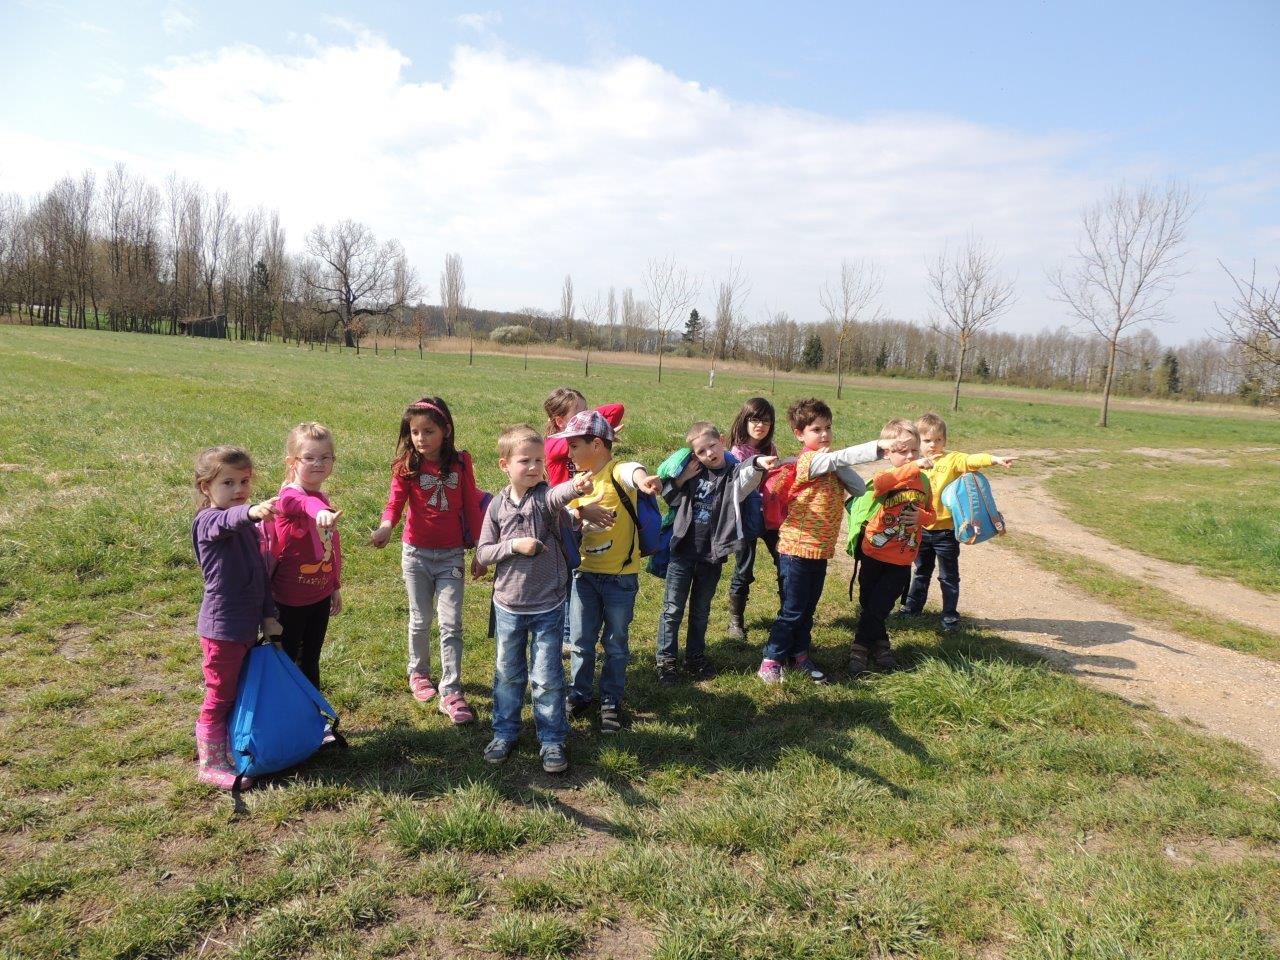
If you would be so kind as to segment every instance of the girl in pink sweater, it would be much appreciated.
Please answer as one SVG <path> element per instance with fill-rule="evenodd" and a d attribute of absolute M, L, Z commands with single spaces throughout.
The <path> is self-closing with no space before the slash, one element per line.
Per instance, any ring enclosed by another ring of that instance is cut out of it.
<path fill-rule="evenodd" d="M 463 593 L 465 584 L 464 549 L 474 547 L 484 518 L 484 495 L 477 487 L 470 454 L 457 448 L 453 419 L 446 403 L 441 397 L 423 397 L 409 406 L 402 415 L 389 496 L 380 524 L 369 540 L 375 548 L 384 548 L 407 506 L 403 537 L 402 569 L 409 600 L 409 684 L 412 695 L 420 702 L 428 702 L 438 694 L 430 671 L 430 644 L 433 615 L 438 618 L 441 655 L 440 710 L 457 725 L 473 722 L 474 714 L 463 695 L 461 682 Z M 481 578 L 487 570 L 473 558 L 471 565 L 472 577 Z"/>
<path fill-rule="evenodd" d="M 341 548 L 337 522 L 343 511 L 335 510 L 322 487 L 333 471 L 336 460 L 333 436 L 329 429 L 316 422 L 304 422 L 292 429 L 285 442 L 286 476 L 278 496 L 271 551 L 275 562 L 270 584 L 283 628 L 281 645 L 309 680 L 319 689 L 319 660 L 330 617 L 342 610 L 341 583 Z"/>

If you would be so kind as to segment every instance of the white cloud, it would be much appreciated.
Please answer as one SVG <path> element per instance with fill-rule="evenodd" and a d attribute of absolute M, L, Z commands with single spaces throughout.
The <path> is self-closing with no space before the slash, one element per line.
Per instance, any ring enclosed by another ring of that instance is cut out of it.
<path fill-rule="evenodd" d="M 434 278 L 446 250 L 463 253 L 474 303 L 496 307 L 553 304 L 566 271 L 584 293 L 601 285 L 636 285 L 646 259 L 672 253 L 712 280 L 737 258 L 752 279 L 754 309 L 766 303 L 805 320 L 818 317 L 817 288 L 845 257 L 871 256 L 885 266 L 885 304 L 898 317 L 924 316 L 924 260 L 975 230 L 1001 253 L 1006 269 L 1019 277 L 1019 303 L 1005 327 L 1026 330 L 1063 321 L 1061 309 L 1047 299 L 1043 271 L 1070 250 L 1080 208 L 1115 180 L 1151 172 L 1141 168 L 1098 170 L 1094 141 L 1077 135 L 1030 135 L 940 116 L 880 115 L 854 122 L 793 109 L 739 102 L 637 56 L 577 68 L 498 51 L 457 48 L 443 82 L 406 82 L 407 58 L 381 37 L 355 30 L 347 43 L 308 46 L 302 54 L 280 55 L 243 45 L 167 62 L 149 73 L 155 84 L 151 102 L 169 124 L 172 151 L 148 156 L 142 167 L 157 179 L 170 169 L 229 192 L 243 206 L 262 203 L 279 208 L 295 243 L 313 223 L 352 216 L 402 240 L 424 277 Z M 1204 320 L 1201 291 L 1192 329 L 1167 331 L 1177 337 L 1195 334 Z"/>
<path fill-rule="evenodd" d="M 462 27 L 470 29 L 485 36 L 502 23 L 502 14 L 497 11 L 485 11 L 459 15 L 454 18 L 454 23 Z"/>
<path fill-rule="evenodd" d="M 114 98 L 124 91 L 125 82 L 121 77 L 108 74 L 98 74 L 86 81 L 85 86 L 92 93 L 104 98 Z"/>
<path fill-rule="evenodd" d="M 161 18 L 162 28 L 165 33 L 171 36 L 180 36 L 190 32 L 196 27 L 196 21 L 193 15 L 185 5 L 177 3 L 170 3 L 163 9 Z"/>

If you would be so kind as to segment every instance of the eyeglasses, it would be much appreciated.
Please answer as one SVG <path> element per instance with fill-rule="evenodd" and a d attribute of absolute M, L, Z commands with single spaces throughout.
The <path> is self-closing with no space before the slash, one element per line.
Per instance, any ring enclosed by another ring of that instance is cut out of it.
<path fill-rule="evenodd" d="M 326 465 L 336 461 L 336 457 L 332 455 L 327 455 L 319 457 L 310 457 L 306 456 L 299 458 L 300 462 L 309 467 Z"/>
<path fill-rule="evenodd" d="M 756 416 L 749 416 L 746 421 L 750 423 L 767 424 L 773 423 L 772 418 Z"/>

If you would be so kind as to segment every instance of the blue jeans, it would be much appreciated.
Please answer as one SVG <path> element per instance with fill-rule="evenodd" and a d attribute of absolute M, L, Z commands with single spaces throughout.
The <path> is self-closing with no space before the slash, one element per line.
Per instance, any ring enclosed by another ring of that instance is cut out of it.
<path fill-rule="evenodd" d="M 664 603 L 660 618 L 657 643 L 657 659 L 659 666 L 675 664 L 678 654 L 678 635 L 687 604 L 689 620 L 686 641 L 686 662 L 704 657 L 705 641 L 711 606 L 721 575 L 723 563 L 714 563 L 673 553 L 670 558 L 665 581 Z"/>
<path fill-rule="evenodd" d="M 592 699 L 597 644 L 602 644 L 604 655 L 600 681 L 600 705 L 618 706 L 622 703 L 629 655 L 629 630 L 638 589 L 638 576 L 634 574 L 606 574 L 576 571 L 573 578 L 571 608 L 571 651 L 570 666 L 572 677 L 570 698 L 583 703 Z"/>
<path fill-rule="evenodd" d="M 563 607 L 539 614 L 514 614 L 495 606 L 496 652 L 493 703 L 493 725 L 495 738 L 512 741 L 518 738 L 526 682 L 531 682 L 533 713 L 538 740 L 543 745 L 554 744 L 563 745 L 568 734 L 564 697 L 564 675 L 561 661 Z M 530 649 L 531 670 L 526 665 L 526 647 Z"/>
<path fill-rule="evenodd" d="M 811 559 L 782 554 L 779 565 L 782 587 L 781 606 L 764 649 L 764 658 L 781 662 L 809 652 L 814 616 L 824 587 L 828 561 L 824 559 Z"/>
<path fill-rule="evenodd" d="M 953 529 L 923 531 L 919 551 L 915 562 L 914 575 L 904 606 L 908 610 L 918 612 L 924 608 L 935 566 L 935 557 L 942 600 L 942 620 L 953 620 L 958 618 L 957 610 L 960 586 L 959 563 L 959 545 Z"/>

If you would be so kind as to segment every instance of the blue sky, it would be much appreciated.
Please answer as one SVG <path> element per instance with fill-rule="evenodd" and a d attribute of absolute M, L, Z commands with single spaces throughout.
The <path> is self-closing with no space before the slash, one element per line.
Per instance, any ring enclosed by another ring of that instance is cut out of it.
<path fill-rule="evenodd" d="M 35 192 L 60 175 L 121 160 L 159 182 L 170 170 L 230 194 L 235 203 L 279 208 L 295 248 L 313 223 L 350 215 L 402 240 L 431 288 L 446 251 L 462 252 L 477 306 L 554 305 L 562 275 L 572 273 L 579 291 L 638 284 L 646 258 L 676 254 L 711 283 L 737 258 L 753 281 L 749 318 L 768 308 L 808 319 L 818 315 L 816 289 L 848 257 L 871 257 L 885 268 L 885 308 L 904 319 L 924 319 L 924 259 L 976 232 L 998 249 L 1020 295 L 1005 328 L 1028 331 L 1066 319 L 1048 296 L 1043 274 L 1070 252 L 1080 207 L 1120 180 L 1187 179 L 1201 197 L 1182 279 L 1159 334 L 1175 342 L 1199 335 L 1213 323 L 1212 303 L 1226 294 L 1217 258 L 1235 266 L 1280 264 L 1280 3 L 551 4 L 145 3 L 89 4 L 7 0 L 0 7 L 6 54 L 0 61 L 0 136 L 13 146 L 0 153 L 0 191 Z"/>

